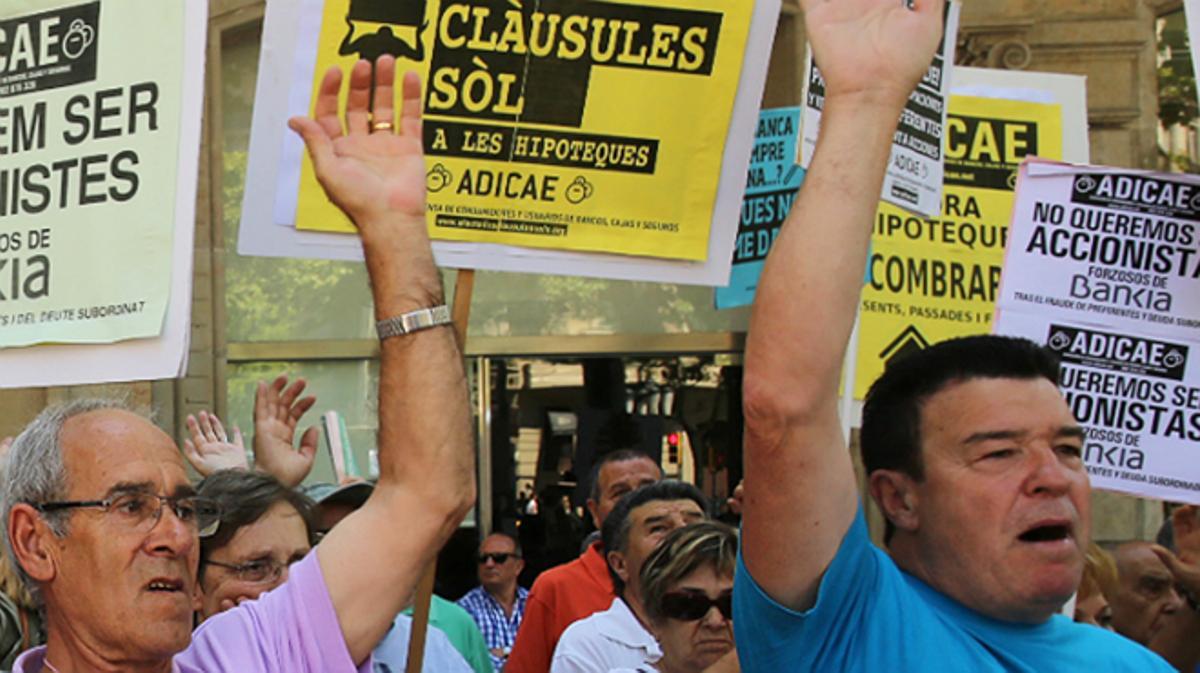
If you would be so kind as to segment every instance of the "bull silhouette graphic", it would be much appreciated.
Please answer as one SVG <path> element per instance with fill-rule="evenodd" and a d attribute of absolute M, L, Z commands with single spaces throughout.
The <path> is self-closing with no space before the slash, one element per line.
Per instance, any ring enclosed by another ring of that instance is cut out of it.
<path fill-rule="evenodd" d="M 405 58 L 416 61 L 423 61 L 425 52 L 422 35 L 427 24 L 425 20 L 426 0 L 351 0 L 346 20 L 348 30 L 339 48 L 339 55 L 346 56 L 355 54 L 373 63 L 380 56 L 386 54 L 398 58 Z M 397 36 L 395 28 L 415 27 L 414 45 Z M 373 32 L 359 34 L 363 23 L 382 24 Z"/>

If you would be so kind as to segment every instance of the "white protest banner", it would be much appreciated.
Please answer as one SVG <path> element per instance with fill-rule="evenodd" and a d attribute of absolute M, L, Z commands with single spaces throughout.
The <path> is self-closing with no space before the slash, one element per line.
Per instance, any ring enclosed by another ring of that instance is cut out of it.
<path fill-rule="evenodd" d="M 203 0 L 167 3 L 155 0 L 7 1 L 0 12 L 0 122 L 0 154 L 7 155 L 0 169 L 0 387 L 42 386 L 175 377 L 185 368 L 189 324 L 193 221 L 199 145 L 207 3 Z"/>
<path fill-rule="evenodd" d="M 1084 461 L 1093 487 L 1147 497 L 1200 504 L 1200 461 L 1196 460 L 1196 447 L 1200 437 L 1200 343 L 1161 339 L 1067 321 L 1054 315 L 1006 311 L 999 314 L 996 333 L 1025 337 L 1048 346 L 1062 357 L 1060 386 L 1073 415 L 1084 430 Z"/>
<path fill-rule="evenodd" d="M 936 216 L 941 210 L 944 163 L 943 142 L 950 75 L 954 58 L 960 9 L 959 1 L 954 0 L 946 5 L 943 40 L 925 76 L 910 97 L 897 128 L 881 197 L 883 201 L 925 216 Z M 805 169 L 810 165 L 816 145 L 824 103 L 825 83 L 809 48 L 805 72 L 808 74 L 804 99 L 800 163 Z"/>
<path fill-rule="evenodd" d="M 732 118 L 726 138 L 711 227 L 703 262 L 528 248 L 491 243 L 434 242 L 435 255 L 442 266 L 714 285 L 727 283 L 740 201 L 769 54 L 780 5 L 779 0 L 756 1 L 750 21 L 749 40 L 734 101 Z M 247 175 L 249 184 L 280 184 L 278 196 L 267 190 L 246 190 L 239 241 L 240 254 L 333 259 L 362 259 L 357 237 L 296 230 L 284 215 L 293 214 L 299 176 L 296 141 L 288 136 L 284 121 L 299 101 L 301 110 L 306 110 L 310 100 L 298 94 L 297 81 L 305 63 L 315 63 L 316 38 L 321 22 L 311 20 L 311 0 L 301 3 L 273 3 L 268 5 Z M 311 68 L 302 78 L 304 89 L 311 87 Z"/>
<path fill-rule="evenodd" d="M 1063 358 L 1061 386 L 1070 408 L 1085 432 L 1084 459 L 1095 487 L 1150 497 L 1200 503 L 1200 467 L 1193 450 L 1200 437 L 1200 364 L 1200 252 L 1197 248 L 1200 219 L 1200 180 L 1190 176 L 1029 160 L 1022 166 L 997 310 L 995 333 L 1024 336 L 1047 345 Z"/>
<path fill-rule="evenodd" d="M 1031 161 L 1022 166 L 998 304 L 1001 317 L 1009 311 L 1051 315 L 1120 332 L 1189 341 L 1200 340 L 1200 254 L 1197 249 L 1200 231 L 1200 177 Z"/>

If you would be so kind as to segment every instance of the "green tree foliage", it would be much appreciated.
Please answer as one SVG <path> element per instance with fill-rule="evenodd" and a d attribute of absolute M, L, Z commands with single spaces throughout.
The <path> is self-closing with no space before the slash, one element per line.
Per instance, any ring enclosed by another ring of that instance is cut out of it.
<path fill-rule="evenodd" d="M 1159 38 L 1159 48 L 1160 64 L 1158 68 L 1159 98 L 1159 119 L 1163 126 L 1169 128 L 1174 125 L 1189 125 L 1198 118 L 1198 108 L 1196 84 L 1184 12 L 1178 11 L 1164 18 Z"/>

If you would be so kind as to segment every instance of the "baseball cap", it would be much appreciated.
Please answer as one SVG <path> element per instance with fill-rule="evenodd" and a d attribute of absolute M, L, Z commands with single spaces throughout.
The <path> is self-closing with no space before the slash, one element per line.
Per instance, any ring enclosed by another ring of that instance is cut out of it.
<path fill-rule="evenodd" d="M 358 508 L 366 501 L 373 491 L 375 485 L 366 481 L 357 481 L 339 485 L 328 483 L 316 483 L 303 486 L 300 490 L 319 506 L 325 504 L 342 503 Z"/>

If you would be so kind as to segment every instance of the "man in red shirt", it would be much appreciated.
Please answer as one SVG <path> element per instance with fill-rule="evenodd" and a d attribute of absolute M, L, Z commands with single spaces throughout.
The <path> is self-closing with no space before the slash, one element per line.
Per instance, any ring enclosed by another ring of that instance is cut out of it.
<path fill-rule="evenodd" d="M 504 673 L 547 673 L 558 641 L 564 630 L 573 622 L 609 608 L 615 595 L 601 544 L 597 540 L 576 560 L 543 572 L 535 581 L 528 597 L 525 613 Z M 591 495 L 587 504 L 596 527 L 601 528 L 605 519 L 621 497 L 641 486 L 662 480 L 661 469 L 647 454 L 633 450 L 620 450 L 602 456 L 593 471 Z"/>

